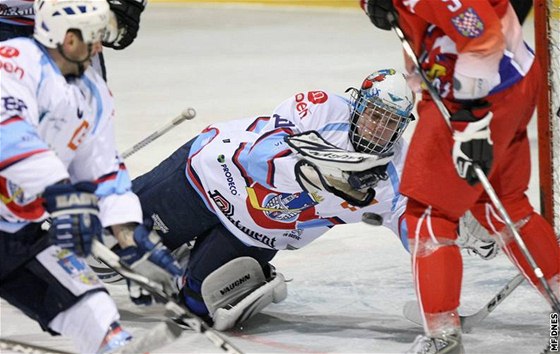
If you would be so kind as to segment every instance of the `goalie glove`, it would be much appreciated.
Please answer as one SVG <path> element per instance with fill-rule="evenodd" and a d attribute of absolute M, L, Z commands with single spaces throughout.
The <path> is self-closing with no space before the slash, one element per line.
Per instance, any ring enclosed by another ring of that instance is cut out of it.
<path fill-rule="evenodd" d="M 323 175 L 317 166 L 311 162 L 304 160 L 299 160 L 295 166 L 295 170 L 296 180 L 302 189 L 314 194 L 321 190 L 331 193 L 345 200 L 352 205 L 360 207 L 364 207 L 370 204 L 373 200 L 375 196 L 375 190 L 369 187 L 365 192 L 355 189 L 349 184 L 347 180 L 330 175 Z"/>
<path fill-rule="evenodd" d="M 353 205 L 362 207 L 369 205 L 375 196 L 374 188 L 380 180 L 387 180 L 386 168 L 393 154 L 381 156 L 343 150 L 325 140 L 315 131 L 309 131 L 299 134 L 285 137 L 284 139 L 292 151 L 302 158 L 295 166 L 296 179 L 302 188 L 312 193 L 323 190 L 334 194 Z"/>
<path fill-rule="evenodd" d="M 292 151 L 312 163 L 318 166 L 323 172 L 330 171 L 337 177 L 342 177 L 342 171 L 346 172 L 365 171 L 377 166 L 385 165 L 390 162 L 393 154 L 381 155 L 375 155 L 357 152 L 343 150 L 325 140 L 317 131 L 308 131 L 303 133 L 284 137 L 284 140 Z"/>

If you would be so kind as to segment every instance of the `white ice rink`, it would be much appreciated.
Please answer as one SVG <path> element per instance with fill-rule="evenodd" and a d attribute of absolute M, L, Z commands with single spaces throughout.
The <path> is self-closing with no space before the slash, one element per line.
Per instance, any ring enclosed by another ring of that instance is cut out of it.
<path fill-rule="evenodd" d="M 185 108 L 191 106 L 198 110 L 195 120 L 186 122 L 126 161 L 133 177 L 147 171 L 211 122 L 269 113 L 281 101 L 302 90 L 324 89 L 342 93 L 347 87 L 359 85 L 365 75 L 377 69 L 392 66 L 402 71 L 403 58 L 399 42 L 393 33 L 376 30 L 359 10 L 302 9 L 249 6 L 208 6 L 150 4 L 143 16 L 140 36 L 131 47 L 121 52 L 105 50 L 109 80 L 117 105 L 117 137 L 121 152 L 169 121 Z M 401 316 L 403 303 L 415 299 L 412 287 L 409 257 L 396 237 L 386 230 L 362 224 L 337 227 L 304 249 L 280 252 L 272 263 L 291 281 L 288 285 L 288 298 L 283 303 L 271 306 L 237 330 L 226 333 L 233 343 L 248 353 L 400 353 L 407 349 L 421 329 Z M 523 284 L 471 333 L 463 336 L 467 353 L 505 353 L 534 354 L 543 349 L 549 338 L 549 306 L 529 286 Z M 461 311 L 465 315 L 477 311 L 517 272 L 502 254 L 488 262 L 464 253 L 465 265 Z M 40 327 L 3 301 L 1 305 L 0 334 L 5 337 L 69 351 L 73 348 L 68 340 L 42 333 Z M 112 286 L 110 290 L 122 311 L 123 324 L 138 336 L 155 324 L 163 310 L 159 307 L 144 309 L 130 305 L 125 288 Z M 201 335 L 186 331 L 179 340 L 154 353 L 211 353 L 220 351 Z M 538 179 L 531 182 L 531 200 L 536 203 Z M 532 21 L 526 24 L 528 36 L 532 40 Z M 536 133 L 532 131 L 532 145 L 536 143 Z"/>

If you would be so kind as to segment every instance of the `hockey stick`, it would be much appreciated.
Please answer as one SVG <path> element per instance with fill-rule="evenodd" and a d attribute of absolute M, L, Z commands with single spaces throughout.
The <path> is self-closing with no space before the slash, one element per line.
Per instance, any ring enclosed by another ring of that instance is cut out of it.
<path fill-rule="evenodd" d="M 58 350 L 46 347 L 20 341 L 3 338 L 0 338 L 0 353 L 4 350 L 8 350 L 22 353 L 41 354 L 71 354 L 73 353 Z"/>
<path fill-rule="evenodd" d="M 482 308 L 472 315 L 460 316 L 463 333 L 468 333 L 483 320 L 507 297 L 525 280 L 522 274 L 518 274 L 513 278 Z M 422 326 L 423 321 L 417 301 L 408 301 L 403 308 L 403 314 L 405 318 L 421 326 Z"/>
<path fill-rule="evenodd" d="M 163 135 L 170 130 L 184 121 L 193 119 L 196 115 L 196 111 L 192 108 L 186 108 L 180 115 L 176 117 L 169 123 L 162 127 L 161 129 L 157 130 L 133 146 L 122 153 L 122 158 L 124 159 L 128 157 L 152 142 Z"/>
<path fill-rule="evenodd" d="M 169 319 L 160 323 L 154 328 L 145 333 L 140 337 L 136 337 L 124 346 L 111 353 L 116 354 L 130 354 L 145 353 L 159 348 L 174 341 L 181 335 L 183 331 L 181 327 Z M 41 346 L 26 342 L 13 340 L 4 338 L 0 338 L 0 351 L 7 350 L 23 353 L 42 354 L 72 354 L 72 353 Z"/>
<path fill-rule="evenodd" d="M 498 211 L 503 221 L 514 237 L 514 239 L 526 260 L 532 268 L 534 274 L 544 288 L 549 299 L 554 312 L 560 313 L 560 303 L 550 286 L 546 280 L 542 271 L 530 253 L 524 241 L 521 237 L 514 224 L 482 169 L 477 164 L 473 164 L 473 168 L 485 191 Z M 420 65 L 419 61 L 410 44 L 398 24 L 396 16 L 393 12 L 388 12 L 387 17 L 394 31 L 400 40 L 404 50 L 415 66 L 432 99 L 435 103 L 449 129 L 451 130 L 451 125 L 450 120 L 451 116 L 438 93 L 432 85 Z"/>
<path fill-rule="evenodd" d="M 169 295 L 164 292 L 161 285 L 137 273 L 133 270 L 125 263 L 121 262 L 120 257 L 98 241 L 94 240 L 92 247 L 92 252 L 95 256 L 124 277 L 139 284 L 140 286 L 151 293 L 157 301 L 164 303 L 167 310 L 174 316 L 174 320 L 181 322 L 196 332 L 203 335 L 213 343 L 217 347 L 228 353 L 235 354 L 242 354 L 243 352 L 238 349 L 220 334 L 200 318 L 178 303 Z"/>
<path fill-rule="evenodd" d="M 187 108 L 181 112 L 181 114 L 176 117 L 160 129 L 154 132 L 125 151 L 121 155 L 124 160 L 139 151 L 149 144 L 186 120 L 192 120 L 196 115 L 196 111 L 192 108 Z M 105 283 L 117 283 L 123 280 L 122 278 L 107 281 L 108 278 L 112 277 L 112 272 L 107 272 L 107 268 L 102 267 L 92 264 L 92 262 L 88 262 L 90 266 Z M 22 192 L 24 191 L 20 189 L 17 189 L 12 198 L 14 198 Z M 1 200 L 6 203 L 10 201 Z M 5 198 L 1 194 L 0 198 Z"/>

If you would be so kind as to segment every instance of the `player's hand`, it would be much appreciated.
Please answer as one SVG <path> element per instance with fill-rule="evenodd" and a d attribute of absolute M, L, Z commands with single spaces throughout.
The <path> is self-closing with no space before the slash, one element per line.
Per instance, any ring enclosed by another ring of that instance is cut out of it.
<path fill-rule="evenodd" d="M 136 245 L 127 247 L 116 252 L 121 258 L 121 260 L 128 264 L 133 270 L 155 282 L 162 285 L 162 290 L 169 294 L 176 292 L 175 278 L 182 276 L 182 270 L 175 258 L 171 255 L 170 251 L 163 245 L 158 235 L 151 231 L 150 225 L 145 225 L 141 224 L 134 229 L 133 238 Z M 132 301 L 138 305 L 152 305 L 152 296 L 146 291 L 142 289 L 136 283 L 128 281 L 129 294 Z"/>
<path fill-rule="evenodd" d="M 96 184 L 89 182 L 81 182 L 76 184 L 68 184 L 60 183 L 47 187 L 43 193 L 44 205 L 52 220 L 52 224 L 49 233 L 51 242 L 63 248 L 71 250 L 79 256 L 88 256 L 91 252 L 91 245 L 94 238 L 101 239 L 103 228 L 99 218 L 98 198 L 94 193 L 96 189 Z"/>
<path fill-rule="evenodd" d="M 460 177 L 466 180 L 470 185 L 474 185 L 478 182 L 478 178 L 474 170 L 474 165 L 478 165 L 486 175 L 488 174 L 492 166 L 493 158 L 493 143 L 491 139 L 491 132 L 489 126 L 493 117 L 493 113 L 489 110 L 490 106 L 487 102 L 473 101 L 465 105 L 464 108 L 451 115 L 450 119 L 454 130 L 453 135 L 454 143 L 452 152 L 452 156 L 456 170 Z"/>
<path fill-rule="evenodd" d="M 140 21 L 140 16 L 145 7 L 145 1 L 141 0 L 107 0 L 111 10 L 115 15 L 117 20 L 118 34 L 113 42 L 103 42 L 104 45 L 118 50 L 123 49 L 132 44 L 138 33 Z"/>

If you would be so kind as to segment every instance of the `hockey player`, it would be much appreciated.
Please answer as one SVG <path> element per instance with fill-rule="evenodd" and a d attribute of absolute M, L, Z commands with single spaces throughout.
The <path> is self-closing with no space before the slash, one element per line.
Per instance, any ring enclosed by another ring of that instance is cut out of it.
<path fill-rule="evenodd" d="M 133 190 L 140 198 L 144 214 L 153 218 L 155 226 L 167 246 L 172 250 L 195 240 L 188 262 L 182 293 L 186 305 L 195 313 L 212 319 L 216 329 L 224 330 L 256 313 L 271 302 L 279 302 L 287 296 L 283 275 L 274 272 L 269 263 L 278 250 L 298 250 L 337 225 L 360 222 L 364 211 L 382 216 L 382 224 L 398 234 L 407 248 L 406 230 L 401 221 L 405 200 L 398 192 L 401 168 L 407 145 L 399 138 L 412 118 L 413 96 L 403 76 L 392 69 L 377 71 L 367 77 L 359 90 L 351 88 L 351 99 L 323 91 L 302 91 L 281 103 L 270 115 L 214 124 L 179 149 L 151 171 L 133 180 Z"/>
<path fill-rule="evenodd" d="M 388 30 L 392 27 L 386 13 L 396 11 L 398 22 L 421 61 L 422 68 L 439 92 L 451 114 L 451 132 L 431 97 L 425 91 L 418 105 L 419 119 L 406 161 L 402 179 L 401 192 L 408 197 L 405 216 L 413 262 L 413 274 L 420 306 L 423 312 L 425 336 L 418 337 L 411 353 L 462 353 L 460 320 L 457 311 L 461 291 L 462 261 L 459 250 L 454 243 L 457 236 L 455 231 L 459 217 L 469 210 L 490 233 L 499 239 L 506 254 L 536 289 L 550 299 L 540 283 L 476 177 L 473 163 L 483 169 L 553 291 L 559 296 L 560 251 L 552 228 L 531 206 L 526 195 L 530 174 L 529 141 L 527 135 L 527 125 L 533 113 L 539 92 L 538 65 L 531 50 L 523 41 L 521 27 L 515 12 L 508 0 L 409 1 L 370 0 L 363 4 L 371 20 L 377 27 Z M 410 66 L 410 84 L 420 82 L 414 67 Z"/>
<path fill-rule="evenodd" d="M 109 15 L 109 7 L 106 2 L 95 0 L 44 0 L 36 2 L 36 17 L 35 38 L 17 38 L 0 43 L 1 98 L 0 125 L 0 296 L 38 322 L 45 331 L 70 337 L 82 353 L 104 353 L 126 343 L 131 336 L 120 327 L 117 308 L 101 282 L 81 257 L 90 254 L 93 240 L 101 236 L 103 228 L 110 228 L 119 241 L 121 259 L 156 281 L 172 283 L 172 275 L 181 275 L 179 265 L 143 223 L 138 197 L 131 192 L 129 175 L 116 150 L 113 131 L 114 109 L 111 93 L 102 78 L 90 67 L 89 59 L 99 51 Z M 50 231 L 43 231 L 42 222 L 50 217 Z"/>
<path fill-rule="evenodd" d="M 103 39 L 103 45 L 118 50 L 126 48 L 133 42 L 137 35 L 139 28 L 141 14 L 146 6 L 148 0 L 106 0 L 110 6 L 109 23 Z M 0 0 L 0 41 L 18 37 L 31 37 L 33 34 L 35 14 L 33 0 Z M 92 57 L 93 67 L 105 77 L 105 65 L 101 51 Z"/>

